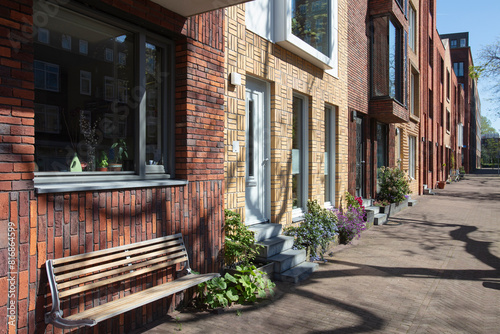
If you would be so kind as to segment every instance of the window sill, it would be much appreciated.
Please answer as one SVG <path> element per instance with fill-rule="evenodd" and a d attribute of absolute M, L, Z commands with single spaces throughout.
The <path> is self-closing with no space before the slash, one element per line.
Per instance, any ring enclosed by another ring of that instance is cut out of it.
<path fill-rule="evenodd" d="M 96 191 L 110 190 L 131 189 L 142 188 L 157 187 L 180 186 L 188 185 L 188 180 L 177 180 L 162 178 L 152 178 L 137 180 L 104 181 L 100 180 L 90 181 L 92 180 L 74 182 L 52 183 L 45 182 L 38 184 L 35 180 L 35 190 L 37 194 L 73 192 Z"/>

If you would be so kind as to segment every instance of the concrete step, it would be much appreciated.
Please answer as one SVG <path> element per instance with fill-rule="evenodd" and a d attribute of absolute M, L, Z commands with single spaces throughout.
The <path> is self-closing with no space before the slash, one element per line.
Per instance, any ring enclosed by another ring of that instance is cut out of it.
<path fill-rule="evenodd" d="M 262 240 L 273 238 L 281 234 L 282 229 L 282 225 L 280 224 L 266 223 L 259 223 L 261 224 L 257 224 L 249 226 L 249 230 L 254 231 L 255 237 L 255 241 L 257 242 L 264 241 Z"/>
<path fill-rule="evenodd" d="M 306 261 L 307 253 L 305 249 L 299 250 L 295 250 L 289 249 L 267 259 L 267 261 L 271 261 L 274 262 L 274 272 L 279 274 L 284 272 Z"/>
<path fill-rule="evenodd" d="M 413 199 L 410 199 L 408 202 L 408 206 L 411 207 L 416 206 L 418 203 L 418 201 Z"/>
<path fill-rule="evenodd" d="M 288 270 L 280 274 L 275 272 L 274 276 L 276 280 L 286 282 L 297 283 L 306 279 L 315 271 L 316 271 L 319 266 L 317 263 L 311 262 L 303 262 L 303 263 Z"/>
<path fill-rule="evenodd" d="M 272 238 L 266 239 L 256 243 L 264 247 L 260 248 L 258 257 L 265 259 L 269 258 L 284 251 L 291 249 L 294 243 L 294 237 L 282 235 L 279 235 Z"/>
<path fill-rule="evenodd" d="M 376 214 L 374 218 L 374 225 L 382 225 L 386 223 L 388 219 L 388 215 L 386 214 L 378 213 L 380 214 Z"/>
<path fill-rule="evenodd" d="M 369 207 L 373 205 L 373 199 L 362 199 L 363 203 L 363 205 L 365 208 Z"/>
<path fill-rule="evenodd" d="M 367 206 L 369 207 L 365 207 L 365 211 L 371 211 L 375 214 L 378 214 L 380 211 L 380 207 L 378 206 Z"/>

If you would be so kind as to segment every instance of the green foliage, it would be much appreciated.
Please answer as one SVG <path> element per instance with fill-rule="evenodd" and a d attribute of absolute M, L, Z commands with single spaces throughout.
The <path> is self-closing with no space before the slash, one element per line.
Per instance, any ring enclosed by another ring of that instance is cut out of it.
<path fill-rule="evenodd" d="M 378 200 L 374 201 L 373 205 L 376 206 L 380 207 L 384 207 L 390 205 L 390 202 L 389 201 L 384 199 L 385 200 Z"/>
<path fill-rule="evenodd" d="M 254 232 L 248 229 L 248 228 L 241 220 L 241 215 L 235 212 L 225 209 L 225 238 L 224 255 L 225 265 L 229 267 L 233 267 L 237 264 L 248 265 L 253 261 L 258 254 L 258 250 L 263 246 L 255 245 L 255 239 Z"/>
<path fill-rule="evenodd" d="M 100 159 L 98 163 L 98 166 L 104 168 L 108 167 L 108 157 L 106 153 L 107 152 L 101 151 L 101 155 Z"/>
<path fill-rule="evenodd" d="M 459 173 L 461 174 L 465 174 L 465 168 L 462 166 L 460 166 L 459 169 Z"/>
<path fill-rule="evenodd" d="M 124 139 L 120 139 L 118 140 L 112 144 L 111 149 L 116 150 L 115 157 L 115 162 L 120 164 L 123 160 L 123 156 L 125 156 L 125 158 L 128 158 L 127 147 L 127 145 Z"/>
<path fill-rule="evenodd" d="M 197 286 L 199 290 L 198 298 L 201 304 L 210 308 L 227 307 L 234 303 L 242 304 L 248 302 L 254 302 L 267 297 L 267 290 L 273 296 L 275 284 L 269 279 L 265 277 L 263 272 L 259 270 L 258 271 L 255 266 L 237 266 L 235 270 L 239 271 L 233 275 L 226 273 L 224 277 L 218 277 Z"/>
<path fill-rule="evenodd" d="M 392 203 L 398 203 L 404 201 L 411 192 L 409 186 L 409 181 L 407 175 L 400 169 L 396 167 L 395 168 L 383 167 L 378 170 L 378 176 L 380 188 L 380 191 L 377 196 L 377 200 L 386 200 Z"/>
<path fill-rule="evenodd" d="M 321 207 L 316 200 L 312 201 L 309 199 L 307 205 L 308 211 L 304 216 L 304 221 L 298 226 L 293 226 L 285 228 L 283 234 L 296 237 L 295 238 L 293 249 L 309 249 L 311 258 L 316 259 L 323 259 L 323 255 L 327 251 L 329 243 L 334 240 L 337 233 L 337 218 L 334 212 Z"/>

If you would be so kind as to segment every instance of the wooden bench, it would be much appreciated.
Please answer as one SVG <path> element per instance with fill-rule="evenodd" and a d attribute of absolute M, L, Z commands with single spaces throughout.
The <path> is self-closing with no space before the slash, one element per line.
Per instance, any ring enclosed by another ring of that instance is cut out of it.
<path fill-rule="evenodd" d="M 83 326 L 93 326 L 102 321 L 194 286 L 218 276 L 218 273 L 198 274 L 191 273 L 187 251 L 181 234 L 176 234 L 155 239 L 88 253 L 46 261 L 46 269 L 52 297 L 52 310 L 45 315 L 45 322 L 61 328 L 71 328 Z M 112 291 L 116 291 L 116 286 L 130 282 L 134 279 L 160 272 L 164 273 L 166 280 L 167 268 L 175 270 L 178 264 L 182 264 L 184 276 L 162 284 L 152 286 L 141 291 L 126 295 L 121 293 L 119 298 L 84 310 L 78 313 L 64 317 L 61 308 L 61 303 L 70 303 L 71 297 L 76 298 L 83 293 L 92 298 L 92 293 L 101 292 L 108 288 Z"/>

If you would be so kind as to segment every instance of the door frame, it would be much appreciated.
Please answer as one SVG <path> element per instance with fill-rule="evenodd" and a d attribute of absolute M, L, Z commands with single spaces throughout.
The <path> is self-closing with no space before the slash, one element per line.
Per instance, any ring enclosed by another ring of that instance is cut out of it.
<path fill-rule="evenodd" d="M 263 142 L 259 146 L 262 162 L 255 165 L 264 167 L 261 176 L 260 182 L 263 182 L 263 198 L 259 201 L 261 205 L 262 217 L 260 220 L 248 221 L 246 212 L 247 208 L 247 194 L 246 189 L 249 184 L 256 181 L 249 180 L 248 171 L 248 165 L 245 164 L 245 225 L 251 225 L 266 222 L 270 222 L 271 214 L 271 146 L 271 135 L 270 120 L 271 118 L 270 83 L 247 75 L 246 81 L 245 98 L 245 115 L 246 117 L 248 110 L 248 101 L 247 94 L 252 91 L 256 91 L 263 92 L 263 110 L 259 111 L 260 115 L 263 133 L 258 136 L 263 138 Z M 248 138 L 249 118 L 245 117 L 245 163 L 248 160 Z"/>

